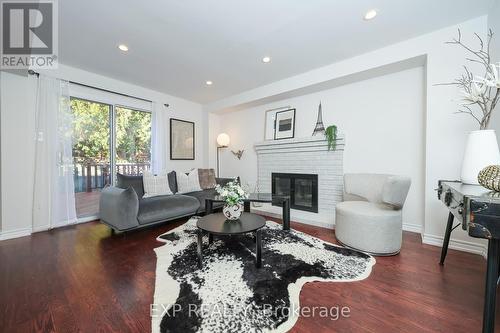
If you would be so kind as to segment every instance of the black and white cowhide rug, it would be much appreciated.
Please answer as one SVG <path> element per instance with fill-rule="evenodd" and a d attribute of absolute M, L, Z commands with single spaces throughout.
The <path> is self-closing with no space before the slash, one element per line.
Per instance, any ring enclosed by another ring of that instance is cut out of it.
<path fill-rule="evenodd" d="M 213 242 L 209 247 L 207 235 L 204 239 L 203 250 L 203 269 L 197 267 L 196 218 L 191 218 L 187 223 L 158 237 L 165 245 L 155 249 L 157 256 L 156 280 L 154 301 L 151 307 L 152 325 L 152 332 L 286 332 L 294 325 L 298 317 L 294 309 L 299 308 L 299 293 L 305 283 L 315 281 L 347 282 L 361 280 L 368 277 L 375 262 L 374 258 L 366 254 L 335 245 L 297 231 L 282 231 L 281 225 L 268 220 L 262 232 L 263 249 L 262 254 L 262 269 L 255 268 L 255 244 L 252 234 L 219 238 L 215 237 Z"/>

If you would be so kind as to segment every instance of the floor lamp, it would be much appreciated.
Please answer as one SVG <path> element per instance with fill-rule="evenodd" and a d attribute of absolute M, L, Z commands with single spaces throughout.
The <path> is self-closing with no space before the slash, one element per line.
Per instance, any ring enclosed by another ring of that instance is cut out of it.
<path fill-rule="evenodd" d="M 218 135 L 217 140 L 217 177 L 221 176 L 220 175 L 219 170 L 220 169 L 219 164 L 219 149 L 228 147 L 230 142 L 230 138 L 228 134 L 224 133 L 222 133 Z"/>

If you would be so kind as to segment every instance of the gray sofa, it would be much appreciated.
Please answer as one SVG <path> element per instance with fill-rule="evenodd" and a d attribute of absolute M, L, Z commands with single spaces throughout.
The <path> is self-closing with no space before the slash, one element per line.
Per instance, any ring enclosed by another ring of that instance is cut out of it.
<path fill-rule="evenodd" d="M 168 175 L 170 188 L 176 194 L 171 195 L 143 198 L 144 193 L 142 176 L 130 176 L 117 174 L 117 187 L 107 187 L 102 190 L 100 201 L 100 220 L 115 231 L 120 232 L 132 230 L 180 218 L 198 214 L 203 214 L 205 211 L 205 199 L 212 198 L 216 195 L 215 189 L 208 189 L 191 193 L 177 194 L 177 185 L 175 171 L 171 171 Z M 234 179 L 221 178 L 217 178 L 216 182 L 222 186 Z M 223 203 L 214 203 L 214 208 L 221 208 Z"/>

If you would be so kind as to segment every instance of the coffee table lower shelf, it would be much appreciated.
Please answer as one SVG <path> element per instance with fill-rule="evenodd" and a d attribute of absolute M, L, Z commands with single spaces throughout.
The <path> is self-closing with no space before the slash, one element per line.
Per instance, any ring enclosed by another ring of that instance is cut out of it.
<path fill-rule="evenodd" d="M 228 221 L 222 213 L 207 215 L 199 219 L 197 223 L 197 246 L 198 264 L 201 269 L 203 265 L 203 239 L 204 233 L 208 234 L 209 245 L 212 244 L 214 235 L 219 236 L 230 236 L 241 235 L 253 232 L 255 241 L 255 264 L 256 268 L 261 268 L 262 264 L 262 237 L 261 230 L 265 225 L 265 219 L 257 214 L 247 213 L 242 213 L 240 219 L 235 221 Z"/>

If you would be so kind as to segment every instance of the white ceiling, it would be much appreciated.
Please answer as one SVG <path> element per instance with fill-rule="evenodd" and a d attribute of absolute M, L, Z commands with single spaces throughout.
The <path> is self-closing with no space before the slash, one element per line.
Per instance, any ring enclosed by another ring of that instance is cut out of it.
<path fill-rule="evenodd" d="M 320 0 L 134 0 L 59 0 L 59 32 L 60 36 L 59 53 L 61 63 L 94 72 L 201 103 L 207 103 L 347 58 L 472 18 L 485 14 L 491 5 L 491 0 Z M 362 18 L 365 12 L 375 7 L 379 14 L 374 20 L 365 22 Z M 129 45 L 129 53 L 123 53 L 116 48 L 121 43 Z M 261 60 L 266 54 L 272 57 L 271 63 L 265 65 Z M 206 79 L 215 82 L 212 86 L 205 86 Z"/>

